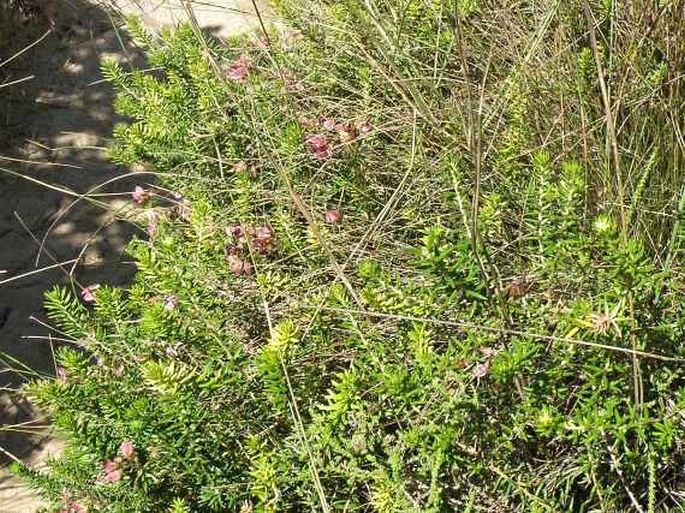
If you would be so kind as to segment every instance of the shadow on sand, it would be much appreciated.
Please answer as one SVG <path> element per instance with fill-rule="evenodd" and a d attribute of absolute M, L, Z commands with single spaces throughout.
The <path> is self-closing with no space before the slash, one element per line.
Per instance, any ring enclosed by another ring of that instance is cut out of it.
<path fill-rule="evenodd" d="M 102 58 L 116 59 L 126 65 L 142 65 L 141 55 L 123 31 L 113 30 L 113 21 L 103 8 L 77 0 L 46 2 L 30 2 L 26 0 L 0 0 L 0 388 L 0 422 L 0 445 L 6 463 L 10 458 L 7 453 L 27 461 L 49 436 L 45 422 L 15 390 L 28 377 L 39 375 L 54 376 L 53 347 L 43 323 L 42 299 L 44 292 L 56 283 L 90 283 L 99 282 L 121 285 L 130 282 L 135 268 L 126 259 L 124 248 L 136 229 L 113 213 L 117 203 L 126 203 L 136 180 L 125 176 L 127 171 L 108 162 L 103 148 L 116 120 L 113 110 L 113 92 L 99 72 Z M 42 185 L 38 181 L 83 194 L 108 180 L 115 180 L 98 192 L 115 194 L 102 197 L 111 207 L 105 208 Z M 0 500 L 13 492 L 6 476 L 0 479 Z M 18 372 L 23 366 L 31 371 Z M 14 172 L 34 180 L 18 177 Z M 15 54 L 36 43 L 19 55 Z"/>
<path fill-rule="evenodd" d="M 53 352 L 58 341 L 48 339 L 42 303 L 45 291 L 57 283 L 84 286 L 93 283 L 106 283 L 118 286 L 130 283 L 136 269 L 125 255 L 125 246 L 138 229 L 116 215 L 117 209 L 130 208 L 130 193 L 136 184 L 151 182 L 152 176 L 136 175 L 107 161 L 105 147 L 117 119 L 113 107 L 113 92 L 100 73 L 102 59 L 115 59 L 125 67 L 144 67 L 142 55 L 124 31 L 117 29 L 107 9 L 82 0 L 0 0 L 0 423 L 0 465 L 16 458 L 36 466 L 58 446 L 50 435 L 46 421 L 22 396 L 19 387 L 27 378 L 55 375 Z M 211 37 L 225 37 L 257 26 L 252 0 L 217 0 L 216 5 L 198 2 L 200 24 Z M 152 4 L 147 0 L 115 0 L 130 13 L 140 14 L 149 26 L 172 24 L 180 19 L 184 9 L 170 1 Z M 39 502 L 6 471 L 0 470 L 0 511 L 34 511 Z M 106 182 L 106 186 L 97 190 L 106 208 L 77 197 Z M 256 1 L 268 12 L 265 0 Z M 65 194 L 64 188 L 77 194 Z"/>

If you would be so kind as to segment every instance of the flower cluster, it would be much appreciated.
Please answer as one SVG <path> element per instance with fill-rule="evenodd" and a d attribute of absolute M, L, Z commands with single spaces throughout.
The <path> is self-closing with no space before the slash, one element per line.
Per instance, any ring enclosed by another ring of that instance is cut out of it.
<path fill-rule="evenodd" d="M 81 290 L 81 296 L 84 302 L 91 303 L 95 301 L 96 297 L 96 293 L 97 289 L 101 286 L 98 284 L 92 284 L 85 287 Z"/>
<path fill-rule="evenodd" d="M 191 210 L 190 203 L 181 194 L 174 192 L 170 193 L 171 197 L 168 197 L 167 191 L 160 191 L 157 187 L 154 193 L 155 196 L 167 199 L 172 202 L 173 206 L 167 209 L 171 217 L 175 217 L 187 222 L 190 220 Z M 164 218 L 165 212 L 152 208 L 147 211 L 147 222 L 146 231 L 150 239 L 153 239 L 157 231 L 159 221 Z M 131 193 L 134 202 L 139 205 L 144 206 L 149 206 L 148 200 L 153 196 L 153 189 L 146 189 L 138 184 Z M 89 300 L 83 299 L 89 302 Z"/>
<path fill-rule="evenodd" d="M 65 492 L 62 496 L 61 503 L 62 501 L 63 506 L 59 509 L 59 513 L 86 513 L 87 509 L 81 503 L 74 499 L 72 492 Z"/>
<path fill-rule="evenodd" d="M 57 382 L 61 384 L 66 384 L 68 380 L 68 376 L 67 372 L 65 368 L 61 366 L 57 367 Z"/>
<path fill-rule="evenodd" d="M 101 464 L 102 470 L 102 475 L 100 479 L 101 482 L 112 483 L 120 481 L 122 476 L 122 471 L 119 462 L 115 460 L 109 460 Z"/>
<path fill-rule="evenodd" d="M 337 224 L 341 222 L 342 218 L 342 213 L 341 211 L 337 209 L 332 209 L 334 210 L 330 210 L 325 213 L 325 219 L 328 224 Z"/>
<path fill-rule="evenodd" d="M 252 266 L 246 258 L 251 250 L 257 253 L 266 254 L 271 250 L 273 241 L 273 231 L 267 224 L 260 227 L 250 225 L 243 227 L 235 225 L 226 229 L 226 233 L 231 239 L 226 248 L 226 260 L 231 268 L 232 272 L 237 275 L 252 275 Z"/>
<path fill-rule="evenodd" d="M 326 160 L 332 157 L 333 153 L 333 148 L 329 138 L 333 134 L 337 134 L 340 144 L 347 144 L 356 140 L 360 134 L 364 135 L 370 133 L 373 128 L 369 121 L 365 120 L 357 123 L 347 122 L 339 123 L 331 118 L 321 118 L 317 119 L 304 119 L 300 121 L 301 125 L 306 129 L 318 129 L 320 132 L 307 135 L 305 139 L 305 143 L 309 151 L 319 160 Z"/>
<path fill-rule="evenodd" d="M 98 481 L 100 483 L 114 483 L 122 480 L 124 467 L 128 464 L 135 461 L 136 457 L 135 447 L 132 441 L 125 441 L 121 443 L 119 450 L 119 454 L 115 459 L 106 461 L 101 464 L 102 473 Z"/>
<path fill-rule="evenodd" d="M 144 203 L 150 196 L 150 191 L 146 189 L 139 185 L 136 185 L 132 194 L 133 201 L 139 205 Z"/>
<path fill-rule="evenodd" d="M 243 54 L 230 65 L 227 70 L 227 76 L 232 80 L 236 82 L 241 83 L 245 81 L 248 75 L 249 71 L 249 67 L 250 63 L 247 55 Z"/>
<path fill-rule="evenodd" d="M 326 160 L 333 156 L 333 151 L 332 146 L 325 135 L 321 134 L 311 134 L 306 137 L 305 142 L 310 152 L 319 160 Z"/>
<path fill-rule="evenodd" d="M 177 303 L 177 299 L 175 295 L 167 295 L 164 301 L 164 306 L 165 310 L 170 311 L 174 310 L 176 307 Z"/>
<path fill-rule="evenodd" d="M 146 228 L 147 233 L 150 239 L 152 239 L 157 231 L 158 224 L 161 214 L 157 212 L 151 210 L 148 214 L 148 224 Z"/>

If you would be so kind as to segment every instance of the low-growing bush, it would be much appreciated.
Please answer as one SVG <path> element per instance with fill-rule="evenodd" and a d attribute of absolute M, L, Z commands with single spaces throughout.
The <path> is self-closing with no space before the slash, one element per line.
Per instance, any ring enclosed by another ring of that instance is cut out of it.
<path fill-rule="evenodd" d="M 103 71 L 118 90 L 117 110 L 129 120 L 116 128 L 110 153 L 113 161 L 143 166 L 158 178 L 133 190 L 131 202 L 146 220 L 130 250 L 138 265 L 137 281 L 125 291 L 102 284 L 51 290 L 45 304 L 61 336 L 74 342 L 58 351 L 57 379 L 31 383 L 25 390 L 67 440 L 65 451 L 42 472 L 18 469 L 60 511 L 629 511 L 676 510 L 683 505 L 685 377 L 682 247 L 684 127 L 682 2 L 487 1 L 345 0 L 332 2 L 276 2 L 292 28 L 216 42 L 187 25 L 155 37 L 133 20 L 128 27 L 148 52 L 150 70 L 126 70 L 107 62 Z"/>

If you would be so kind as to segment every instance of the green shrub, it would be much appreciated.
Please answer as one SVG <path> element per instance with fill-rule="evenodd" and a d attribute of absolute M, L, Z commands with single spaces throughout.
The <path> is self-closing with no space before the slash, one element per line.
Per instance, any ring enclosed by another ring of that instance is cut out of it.
<path fill-rule="evenodd" d="M 118 92 L 117 109 L 130 121 L 117 127 L 110 154 L 116 162 L 142 165 L 158 174 L 158 182 L 141 186 L 132 197 L 149 217 L 148 234 L 130 245 L 139 269 L 135 283 L 125 291 L 107 287 L 50 291 L 46 305 L 61 333 L 75 342 L 60 351 L 58 380 L 34 382 L 26 391 L 67 438 L 67 449 L 42 472 L 19 469 L 57 509 L 81 506 L 97 511 L 584 511 L 671 510 L 682 507 L 685 361 L 680 227 L 683 100 L 677 2 L 661 2 L 658 20 L 640 16 L 651 2 L 520 2 L 504 8 L 498 2 L 346 1 L 315 3 L 276 2 L 298 31 L 241 37 L 221 45 L 184 26 L 156 37 L 130 23 L 157 73 L 103 66 Z"/>

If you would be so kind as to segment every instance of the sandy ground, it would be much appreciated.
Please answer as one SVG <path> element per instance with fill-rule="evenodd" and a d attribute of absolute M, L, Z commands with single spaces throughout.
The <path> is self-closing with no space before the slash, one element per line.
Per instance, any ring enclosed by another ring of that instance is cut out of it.
<path fill-rule="evenodd" d="M 126 177 L 127 171 L 107 162 L 103 148 L 116 120 L 112 107 L 112 90 L 102 79 L 99 68 L 102 57 L 115 58 L 126 65 L 143 63 L 142 57 L 124 32 L 113 30 L 110 15 L 99 6 L 83 2 L 56 0 L 58 4 L 31 10 L 25 23 L 13 19 L 12 30 L 2 24 L 15 14 L 7 0 L 0 0 L 0 84 L 32 77 L 14 85 L 0 88 L 0 353 L 0 387 L 17 388 L 23 380 L 11 359 L 17 358 L 36 373 L 50 375 L 54 373 L 51 344 L 47 337 L 41 305 L 44 291 L 56 283 L 87 283 L 104 282 L 123 286 L 132 279 L 133 265 L 127 261 L 125 246 L 136 230 L 116 214 L 130 202 L 128 192 L 145 177 Z M 0 431 L 0 448 L 38 468 L 48 455 L 59 450 L 59 441 L 46 430 L 39 429 L 31 434 L 8 432 L 5 426 L 25 421 L 36 428 L 46 423 L 17 393 L 0 393 L 0 414 L 3 427 Z M 251 0 L 218 0 L 194 6 L 194 14 L 199 24 L 217 36 L 225 36 L 258 26 Z M 118 7 L 127 14 L 140 14 L 150 27 L 157 28 L 183 20 L 188 14 L 181 4 L 119 1 Z M 4 469 L 0 473 L 0 513 L 35 512 L 41 503 Z M 107 208 L 80 200 L 67 192 L 84 193 L 111 179 L 111 183 L 96 192 L 109 194 L 101 197 Z M 36 46 L 3 67 L 2 61 L 50 31 Z M 269 12 L 260 1 L 266 21 L 270 19 Z M 54 185 L 59 191 L 39 184 L 35 180 Z M 33 181 L 11 175 L 15 172 L 30 177 Z M 50 271 L 42 269 L 62 263 Z"/>

